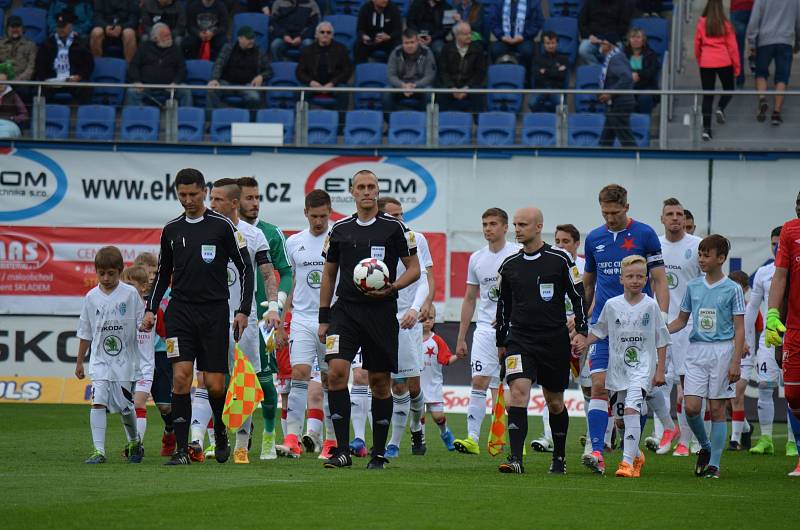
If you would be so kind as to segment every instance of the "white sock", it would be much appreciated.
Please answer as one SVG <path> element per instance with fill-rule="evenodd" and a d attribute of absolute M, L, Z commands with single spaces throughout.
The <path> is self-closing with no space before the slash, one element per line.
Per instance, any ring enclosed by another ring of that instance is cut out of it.
<path fill-rule="evenodd" d="M 623 460 L 629 464 L 633 464 L 633 460 L 639 453 L 639 443 L 641 435 L 641 428 L 640 417 L 638 414 L 630 415 L 627 414 L 623 416 L 625 428 L 623 446 Z"/>
<path fill-rule="evenodd" d="M 353 427 L 355 437 L 365 441 L 365 427 L 370 406 L 369 387 L 364 385 L 353 385 L 350 395 L 351 397 L 351 420 Z M 326 418 L 329 416 L 326 412 Z"/>
<path fill-rule="evenodd" d="M 95 449 L 105 455 L 105 437 L 107 425 L 107 417 L 106 409 L 100 409 L 92 408 L 90 411 L 90 424 L 93 442 Z"/>
<path fill-rule="evenodd" d="M 791 421 L 790 417 L 788 416 L 792 413 L 787 410 L 787 441 L 790 443 L 796 443 L 795 433 L 794 432 L 792 428 Z"/>
<path fill-rule="evenodd" d="M 323 422 L 317 418 L 308 418 L 306 422 L 306 430 L 307 434 L 313 437 L 321 437 L 323 429 Z"/>
<path fill-rule="evenodd" d="M 734 441 L 740 443 L 744 425 L 744 421 L 732 420 L 732 428 L 731 432 L 730 441 Z"/>
<path fill-rule="evenodd" d="M 208 390 L 199 388 L 195 390 L 195 394 L 192 406 L 191 434 L 190 441 L 199 443 L 202 449 L 205 439 L 205 435 L 207 427 L 212 415 L 212 410 L 208 398 Z"/>
<path fill-rule="evenodd" d="M 614 428 L 614 418 L 611 416 L 609 416 L 607 426 L 605 433 L 604 442 L 605 446 L 611 446 L 611 441 Z"/>
<path fill-rule="evenodd" d="M 147 421 L 146 412 L 141 418 L 137 412 L 136 421 L 137 434 L 140 441 L 143 441 L 144 439 L 147 426 Z"/>
<path fill-rule="evenodd" d="M 331 415 L 329 405 L 327 389 L 323 389 L 323 410 L 325 429 L 325 441 L 335 441 L 336 437 L 332 421 L 330 417 Z M 364 425 L 362 420 L 361 432 L 363 437 Z M 351 420 L 352 418 L 352 412 L 351 414 Z"/>
<path fill-rule="evenodd" d="M 467 424 L 468 436 L 475 441 L 479 441 L 480 433 L 482 422 L 486 413 L 486 390 L 482 390 L 472 389 L 468 409 Z"/>
<path fill-rule="evenodd" d="M 687 447 L 689 446 L 692 433 L 691 429 L 686 418 L 685 412 L 683 408 L 683 404 L 679 402 L 678 411 L 678 423 L 680 428 L 680 432 L 679 443 Z"/>
<path fill-rule="evenodd" d="M 422 430 L 421 419 L 424 414 L 425 406 L 425 397 L 421 389 L 417 396 L 411 398 L 410 405 L 410 431 L 415 432 Z"/>
<path fill-rule="evenodd" d="M 249 443 L 251 423 L 252 423 L 252 414 L 248 418 L 236 433 L 235 440 L 235 449 L 243 448 L 247 449 Z"/>
<path fill-rule="evenodd" d="M 759 387 L 758 392 L 758 401 L 757 410 L 760 427 L 761 436 L 772 436 L 774 417 L 774 403 L 773 398 L 774 388 L 763 388 Z"/>
<path fill-rule="evenodd" d="M 137 429 L 137 420 L 134 409 L 131 408 L 126 412 L 120 414 L 121 421 L 125 431 L 127 438 L 128 442 L 139 440 Z"/>
<path fill-rule="evenodd" d="M 296 380 L 292 379 L 287 405 L 286 430 L 284 436 L 291 434 L 299 437 L 301 433 L 304 421 L 308 395 L 308 381 Z"/>
<path fill-rule="evenodd" d="M 654 417 L 658 420 L 656 423 L 656 437 L 660 440 L 664 430 L 673 430 L 675 425 L 670 413 L 669 402 L 664 392 L 660 389 L 655 389 L 652 395 L 648 396 L 647 401 L 648 408 L 653 411 Z M 657 431 L 660 424 L 661 430 Z"/>
<path fill-rule="evenodd" d="M 549 416 L 550 418 L 549 408 L 545 405 L 542 416 L 543 426 L 543 437 L 548 440 L 552 441 L 552 434 L 551 429 L 549 423 Z"/>
<path fill-rule="evenodd" d="M 591 444 L 591 437 L 589 433 L 589 426 L 588 415 L 590 403 L 590 398 L 587 398 L 584 394 L 584 410 L 586 418 L 586 437 L 588 441 L 589 439 L 589 444 Z"/>
<path fill-rule="evenodd" d="M 410 411 L 410 402 L 411 400 L 409 392 L 397 396 L 393 395 L 393 410 L 391 422 L 392 428 L 392 434 L 388 445 L 395 445 L 399 448 L 407 425 Z"/>

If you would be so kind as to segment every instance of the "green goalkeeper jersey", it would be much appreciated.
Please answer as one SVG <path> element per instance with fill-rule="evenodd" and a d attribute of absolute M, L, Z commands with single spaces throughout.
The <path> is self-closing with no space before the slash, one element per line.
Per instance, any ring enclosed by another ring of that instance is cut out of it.
<path fill-rule="evenodd" d="M 278 227 L 265 221 L 259 220 L 255 226 L 261 230 L 265 236 L 269 245 L 269 251 L 273 266 L 280 276 L 280 280 L 278 291 L 288 294 L 291 290 L 293 282 L 292 275 L 292 269 L 288 261 L 285 243 L 285 237 Z M 266 286 L 263 278 L 261 274 L 257 274 L 256 296 L 258 317 L 261 318 L 266 310 L 266 309 L 259 304 L 267 300 Z"/>

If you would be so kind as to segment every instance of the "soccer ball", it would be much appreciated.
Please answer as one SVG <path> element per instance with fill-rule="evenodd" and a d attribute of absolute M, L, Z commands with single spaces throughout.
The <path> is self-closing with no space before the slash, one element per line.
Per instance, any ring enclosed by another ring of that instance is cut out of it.
<path fill-rule="evenodd" d="M 367 293 L 382 290 L 390 284 L 389 270 L 383 261 L 375 258 L 367 258 L 360 261 L 354 269 L 353 278 L 355 284 L 362 292 Z"/>

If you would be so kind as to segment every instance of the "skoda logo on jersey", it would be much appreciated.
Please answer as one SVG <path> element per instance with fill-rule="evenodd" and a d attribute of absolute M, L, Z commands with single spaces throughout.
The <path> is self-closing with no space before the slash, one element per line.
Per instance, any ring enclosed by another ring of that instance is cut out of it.
<path fill-rule="evenodd" d="M 333 213 L 331 217 L 335 220 L 341 219 L 354 211 L 353 200 L 349 190 L 352 178 L 356 171 L 366 169 L 374 172 L 378 179 L 379 193 L 397 198 L 403 205 L 405 222 L 409 222 L 419 217 L 433 205 L 437 194 L 437 186 L 432 174 L 422 165 L 415 161 L 402 157 L 351 157 L 341 156 L 330 159 L 312 170 L 306 181 L 305 190 L 306 194 L 315 189 L 322 189 L 331 195 Z"/>
<path fill-rule="evenodd" d="M 315 289 L 319 289 L 321 285 L 321 271 L 315 270 L 311 270 L 308 274 L 306 279 L 307 283 L 311 288 Z"/>
<path fill-rule="evenodd" d="M 236 279 L 236 271 L 234 270 L 233 269 L 230 263 L 227 267 L 227 283 L 228 287 L 230 287 L 235 283 Z"/>
<path fill-rule="evenodd" d="M 122 342 L 118 336 L 112 335 L 108 335 L 103 341 L 102 346 L 105 353 L 110 356 L 115 356 L 119 355 L 122 349 Z"/>
<path fill-rule="evenodd" d="M 539 285 L 539 291 L 541 298 L 545 301 L 549 301 L 553 298 L 554 292 L 554 283 L 543 283 Z"/>
<path fill-rule="evenodd" d="M 678 287 L 679 283 L 678 277 L 672 272 L 667 272 L 667 278 L 668 288 L 670 289 L 674 289 Z"/>
<path fill-rule="evenodd" d="M 496 303 L 499 299 L 499 287 L 496 285 L 494 285 L 489 288 L 488 295 L 489 300 Z"/>
<path fill-rule="evenodd" d="M 2 148 L 0 152 L 0 196 L 2 200 L 0 208 L 0 223 L 24 220 L 43 215 L 60 203 L 66 194 L 68 186 L 67 176 L 63 170 L 54 160 L 34 150 Z"/>
<path fill-rule="evenodd" d="M 216 253 L 216 245 L 201 245 L 201 256 L 204 262 L 210 263 L 214 260 Z"/>
<path fill-rule="evenodd" d="M 639 365 L 639 351 L 638 347 L 634 346 L 629 346 L 625 349 L 624 356 L 624 362 L 627 366 L 631 367 L 635 367 Z"/>

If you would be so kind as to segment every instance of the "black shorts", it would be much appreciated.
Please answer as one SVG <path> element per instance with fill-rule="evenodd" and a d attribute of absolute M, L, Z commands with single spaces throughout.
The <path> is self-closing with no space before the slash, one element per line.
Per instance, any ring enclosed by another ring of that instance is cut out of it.
<path fill-rule="evenodd" d="M 342 359 L 352 363 L 360 347 L 362 355 L 362 368 L 371 372 L 389 372 L 396 373 L 398 369 L 398 344 L 399 324 L 396 316 L 397 306 L 395 301 L 364 303 L 357 303 L 340 300 L 334 304 L 331 312 L 330 325 L 327 336 L 325 360 Z"/>
<path fill-rule="evenodd" d="M 153 381 L 151 389 L 151 393 L 154 402 L 158 405 L 171 404 L 172 396 L 172 365 L 166 355 L 166 351 L 155 351 L 155 357 Z"/>
<path fill-rule="evenodd" d="M 196 362 L 198 371 L 228 374 L 228 356 L 230 319 L 228 301 L 196 304 L 187 303 L 173 298 L 170 302 L 164 315 L 167 334 L 167 357 L 174 363 L 183 361 Z"/>
<path fill-rule="evenodd" d="M 515 340 L 513 334 L 509 337 L 505 362 L 506 381 L 510 383 L 513 379 L 526 378 L 552 392 L 563 392 L 569 384 L 571 347 L 568 330 L 564 327 L 551 332 L 539 333 L 533 338 L 526 338 L 522 340 Z"/>

